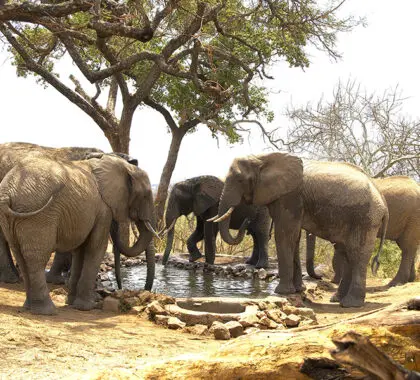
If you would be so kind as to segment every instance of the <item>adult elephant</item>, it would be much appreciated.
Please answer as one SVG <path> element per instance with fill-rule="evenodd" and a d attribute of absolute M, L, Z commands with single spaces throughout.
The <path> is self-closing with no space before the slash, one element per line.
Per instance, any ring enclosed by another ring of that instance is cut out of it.
<path fill-rule="evenodd" d="M 96 277 L 107 246 L 111 225 L 118 227 L 118 223 L 134 221 L 141 235 L 131 248 L 119 239 L 118 233 L 114 234 L 119 250 L 127 256 L 135 256 L 146 250 L 150 243 L 154 233 L 154 210 L 151 186 L 147 174 L 139 168 L 114 155 L 105 155 L 75 162 L 56 161 L 45 157 L 32 157 L 17 164 L 9 171 L 0 184 L 0 225 L 10 245 L 23 274 L 26 293 L 25 307 L 38 314 L 54 314 L 56 310 L 50 298 L 44 272 L 52 251 L 73 251 L 73 261 L 69 284 L 68 303 L 79 310 L 91 310 L 94 306 L 94 290 Z M 153 283 L 155 259 L 153 255 L 146 254 L 148 272 L 147 270 L 146 288 L 151 289 Z"/>
<path fill-rule="evenodd" d="M 371 179 L 386 200 L 389 212 L 389 221 L 385 238 L 395 241 L 401 250 L 402 254 L 401 260 L 398 272 L 388 285 L 389 287 L 414 281 L 416 276 L 415 269 L 415 263 L 417 251 L 420 245 L 420 186 L 412 179 L 406 176 L 394 176 L 385 178 Z M 307 270 L 309 275 L 316 278 L 321 278 L 315 273 L 313 263 L 315 243 L 315 235 L 308 238 L 314 242 L 308 245 L 307 254 Z M 335 275 L 332 282 L 339 283 L 342 276 L 342 267 L 344 264 L 341 259 L 341 254 L 338 252 L 334 254 L 333 263 L 333 267 Z"/>
<path fill-rule="evenodd" d="M 167 263 L 172 248 L 174 237 L 174 227 L 177 220 L 180 216 L 192 213 L 196 216 L 196 228 L 187 241 L 187 248 L 189 252 L 189 261 L 193 262 L 202 257 L 197 245 L 198 242 L 204 239 L 205 251 L 205 259 L 207 263 L 213 264 L 215 260 L 215 239 L 218 232 L 218 226 L 206 220 L 216 215 L 224 184 L 220 179 L 214 176 L 197 176 L 175 184 L 174 185 L 168 198 L 165 214 L 165 223 L 168 234 L 167 243 L 163 259 L 163 264 Z M 248 233 L 252 236 L 254 245 L 252 255 L 247 259 L 246 263 L 254 265 L 258 268 L 266 268 L 268 264 L 268 244 L 271 220 L 267 208 L 263 206 L 256 206 L 240 205 L 231 216 L 229 228 L 237 230 L 245 223 Z"/>
<path fill-rule="evenodd" d="M 96 153 L 103 154 L 101 150 L 94 148 L 75 147 L 53 148 L 30 143 L 15 142 L 11 143 L 0 144 L 0 182 L 10 169 L 15 165 L 25 159 L 32 157 L 48 157 L 54 160 L 67 161 L 83 160 L 91 156 Z M 13 262 L 9 247 L 1 231 L 0 232 L 0 282 L 14 283 L 19 281 L 19 274 Z M 64 283 L 64 278 L 61 274 L 70 270 L 71 262 L 71 252 L 59 252 L 54 256 L 54 260 L 50 269 L 46 274 L 47 281 L 56 284 L 60 284 Z M 116 153 L 133 165 L 138 165 L 136 160 L 124 154 Z M 121 289 L 121 276 L 118 270 L 119 266 L 116 264 L 116 278 L 119 286 Z M 116 255 L 116 261 L 118 261 L 119 253 L 114 250 L 114 255 Z"/>
<path fill-rule="evenodd" d="M 227 243 L 237 244 L 244 235 L 244 229 L 239 230 L 237 238 L 230 235 L 229 228 L 229 215 L 233 209 L 243 202 L 256 205 L 267 205 L 274 224 L 280 282 L 275 291 L 282 294 L 289 294 L 302 290 L 302 279 L 298 248 L 298 244 L 301 228 L 341 246 L 346 263 L 344 277 L 331 301 L 338 301 L 342 307 L 361 307 L 364 303 L 366 288 L 366 275 L 367 267 L 379 228 L 382 226 L 382 246 L 388 220 L 388 211 L 383 197 L 366 175 L 354 166 L 340 163 L 304 161 L 294 155 L 279 153 L 274 153 L 235 159 L 229 169 L 219 206 L 218 219 L 221 236 Z"/>

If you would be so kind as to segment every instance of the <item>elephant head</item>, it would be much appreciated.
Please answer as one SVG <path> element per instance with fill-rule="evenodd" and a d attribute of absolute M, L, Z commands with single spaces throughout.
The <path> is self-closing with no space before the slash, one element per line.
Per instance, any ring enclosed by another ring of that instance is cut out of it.
<path fill-rule="evenodd" d="M 235 207 L 242 203 L 258 205 L 269 205 L 284 195 L 300 188 L 303 182 L 303 167 L 301 159 L 289 154 L 276 152 L 268 154 L 235 159 L 230 168 L 224 186 L 219 205 L 218 213 L 219 217 L 213 221 L 219 222 L 219 229 L 223 240 L 230 244 L 239 244 L 242 240 L 245 233 L 246 226 L 246 222 L 243 223 L 236 237 L 232 236 L 229 231 L 230 217 Z"/>
<path fill-rule="evenodd" d="M 145 250 L 148 269 L 148 273 L 146 281 L 146 289 L 151 289 L 153 282 L 155 261 L 153 250 L 148 249 L 154 235 L 157 236 L 155 229 L 155 221 L 153 199 L 152 191 L 149 179 L 145 171 L 131 164 L 124 159 L 112 154 L 105 154 L 97 158 L 93 158 L 89 159 L 92 170 L 98 184 L 99 191 L 103 200 L 111 210 L 114 222 L 111 231 L 112 238 L 118 249 L 125 255 L 131 257 L 138 255 Z M 136 224 L 139 231 L 139 237 L 132 247 L 127 246 L 120 238 L 118 231 L 118 223 L 132 221 Z"/>
<path fill-rule="evenodd" d="M 165 227 L 168 234 L 166 247 L 162 263 L 166 264 L 172 248 L 174 237 L 174 227 L 177 220 L 181 215 L 187 215 L 192 212 L 197 216 L 201 216 L 210 208 L 217 205 L 223 188 L 223 182 L 215 176 L 198 176 L 175 184 L 172 189 L 168 198 L 165 214 Z"/>

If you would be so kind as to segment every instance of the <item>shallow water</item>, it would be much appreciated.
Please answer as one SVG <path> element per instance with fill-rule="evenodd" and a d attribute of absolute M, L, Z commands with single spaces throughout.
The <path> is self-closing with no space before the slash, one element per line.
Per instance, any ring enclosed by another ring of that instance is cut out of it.
<path fill-rule="evenodd" d="M 157 262 L 154 282 L 153 291 L 170 295 L 174 297 L 210 297 L 214 296 L 223 297 L 243 297 L 262 298 L 274 294 L 274 290 L 279 280 L 275 279 L 271 282 L 254 278 L 233 277 L 229 278 L 218 275 L 213 272 L 207 272 L 192 270 L 181 269 L 173 266 L 163 266 Z M 144 287 L 146 275 L 146 265 L 139 265 L 141 266 L 125 267 L 121 268 L 123 285 L 123 289 L 141 289 Z"/>

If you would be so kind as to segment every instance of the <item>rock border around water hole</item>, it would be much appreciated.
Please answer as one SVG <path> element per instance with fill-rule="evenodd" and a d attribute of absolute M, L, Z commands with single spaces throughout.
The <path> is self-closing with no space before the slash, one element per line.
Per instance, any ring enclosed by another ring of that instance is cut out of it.
<path fill-rule="evenodd" d="M 119 290 L 103 299 L 103 310 L 117 312 L 132 310 L 141 317 L 146 317 L 155 323 L 166 328 L 201 336 L 211 336 L 219 340 L 226 340 L 261 330 L 283 330 L 300 326 L 313 325 L 317 324 L 316 316 L 312 309 L 304 307 L 297 307 L 292 304 L 302 305 L 300 297 L 290 298 L 271 296 L 260 300 L 220 298 L 211 297 L 203 298 L 183 298 L 177 299 L 161 294 L 144 291 Z M 179 305 L 186 301 L 196 304 L 214 303 L 227 304 L 236 303 L 243 306 L 243 311 L 236 313 L 223 313 L 207 312 L 185 309 Z"/>

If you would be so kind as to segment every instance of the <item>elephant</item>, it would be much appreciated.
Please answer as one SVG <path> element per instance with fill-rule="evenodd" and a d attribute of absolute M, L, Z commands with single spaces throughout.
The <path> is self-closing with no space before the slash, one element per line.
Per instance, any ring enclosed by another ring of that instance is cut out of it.
<path fill-rule="evenodd" d="M 177 218 L 183 215 L 187 215 L 193 212 L 196 218 L 196 229 L 187 240 L 187 246 L 189 253 L 189 261 L 193 262 L 202 257 L 197 247 L 197 243 L 204 238 L 205 250 L 205 261 L 212 265 L 215 260 L 215 239 L 218 232 L 217 225 L 205 220 L 216 215 L 219 201 L 224 185 L 223 181 L 216 177 L 207 175 L 195 177 L 174 184 L 168 199 L 165 214 L 165 224 L 168 235 L 167 243 L 162 263 L 166 264 L 172 248 L 174 236 L 174 228 Z M 254 244 L 252 255 L 246 262 L 259 268 L 266 268 L 268 264 L 268 244 L 271 220 L 267 208 L 263 206 L 256 206 L 240 205 L 231 216 L 230 228 L 239 229 L 243 223 L 247 223 L 247 231 L 252 236 Z"/>
<path fill-rule="evenodd" d="M 54 148 L 42 146 L 36 144 L 19 142 L 0 144 L 0 181 L 14 165 L 25 158 L 32 157 L 46 156 L 56 160 L 72 161 L 85 159 L 95 153 L 102 154 L 101 150 L 94 148 L 74 147 Z M 13 262 L 9 247 L 3 235 L 0 230 L 0 282 L 14 283 L 19 281 L 19 274 Z M 46 273 L 47 281 L 56 284 L 60 284 L 64 283 L 64 278 L 62 274 L 70 269 L 72 256 L 70 252 L 60 252 L 54 256 L 54 260 L 50 270 Z M 115 153 L 125 159 L 130 163 L 137 166 L 139 162 L 129 156 L 121 153 Z M 118 271 L 119 266 L 116 264 L 116 278 L 119 288 L 121 288 L 121 275 Z M 119 253 L 114 250 L 114 255 L 119 257 Z"/>
<path fill-rule="evenodd" d="M 147 269 L 146 289 L 151 290 L 154 277 L 155 258 L 147 249 L 156 233 L 152 189 L 146 172 L 113 154 L 103 154 L 81 161 L 56 161 L 45 156 L 31 157 L 16 164 L 6 175 L 0 183 L 0 226 L 22 271 L 26 293 L 25 307 L 33 313 L 49 315 L 56 313 L 56 309 L 50 298 L 44 272 L 45 268 L 52 251 L 67 251 L 73 254 L 72 268 L 69 281 L 68 304 L 80 310 L 91 310 L 95 305 L 94 289 L 96 277 L 107 246 L 110 229 L 118 249 L 128 257 L 135 256 L 146 250 Z M 135 223 L 139 231 L 139 237 L 131 248 L 119 238 L 118 229 L 119 223 L 131 221 Z"/>
<path fill-rule="evenodd" d="M 298 244 L 302 228 L 341 247 L 346 262 L 345 273 L 337 291 L 332 298 L 332 302 L 339 302 L 342 307 L 360 307 L 364 305 L 366 290 L 366 277 L 367 267 L 378 231 L 381 228 L 381 249 L 388 221 L 388 212 L 385 200 L 367 175 L 353 166 L 338 162 L 328 162 L 305 160 L 291 154 L 276 152 L 234 159 L 229 169 L 219 204 L 218 215 L 219 230 L 223 239 L 230 244 L 238 244 L 244 236 L 244 228 L 240 229 L 237 236 L 233 237 L 229 232 L 230 214 L 241 203 L 267 206 L 274 223 L 279 276 L 280 281 L 275 290 L 276 293 L 289 294 L 303 290 L 302 275 L 299 256 Z"/>
<path fill-rule="evenodd" d="M 390 177 L 371 179 L 386 200 L 389 212 L 389 221 L 385 238 L 396 242 L 402 252 L 402 257 L 398 272 L 388 285 L 390 287 L 411 282 L 415 280 L 415 263 L 417 251 L 420 245 L 420 187 L 416 181 L 406 176 L 394 176 Z M 309 275 L 316 278 L 321 278 L 314 271 L 313 261 L 316 236 L 307 237 L 311 242 L 308 247 L 307 252 L 307 270 Z M 333 267 L 335 274 L 332 283 L 339 283 L 342 276 L 342 263 L 340 252 L 336 252 L 333 258 Z"/>

